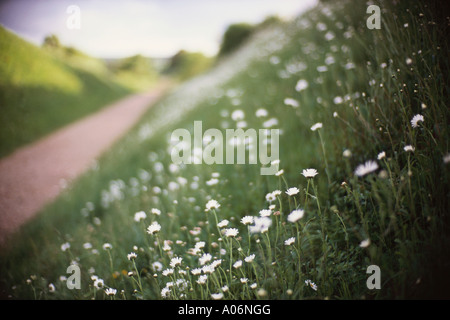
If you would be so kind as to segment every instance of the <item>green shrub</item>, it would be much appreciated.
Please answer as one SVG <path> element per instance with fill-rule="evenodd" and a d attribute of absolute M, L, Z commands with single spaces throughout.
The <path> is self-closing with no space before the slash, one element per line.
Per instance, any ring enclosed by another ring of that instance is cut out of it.
<path fill-rule="evenodd" d="M 201 73 L 207 70 L 211 65 L 211 58 L 207 57 L 201 53 L 197 52 L 189 52 L 184 50 L 180 50 L 170 59 L 169 64 L 164 73 L 177 77 L 181 80 L 185 80 Z"/>
<path fill-rule="evenodd" d="M 219 56 L 225 55 L 233 51 L 239 47 L 253 32 L 255 28 L 254 26 L 246 23 L 239 23 L 237 24 L 233 24 L 228 27 L 224 34 L 219 52 Z"/>

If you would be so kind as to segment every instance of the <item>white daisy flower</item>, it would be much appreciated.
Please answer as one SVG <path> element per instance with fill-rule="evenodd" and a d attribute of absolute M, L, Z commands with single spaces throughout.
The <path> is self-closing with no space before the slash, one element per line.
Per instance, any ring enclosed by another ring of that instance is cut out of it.
<path fill-rule="evenodd" d="M 153 263 L 152 264 L 152 269 L 155 271 L 160 271 L 164 268 L 163 267 L 162 263 L 161 263 L 157 261 Z"/>
<path fill-rule="evenodd" d="M 317 285 L 310 280 L 308 279 L 309 280 L 305 280 L 305 284 L 309 286 L 314 290 L 317 291 L 318 287 L 317 289 Z"/>
<path fill-rule="evenodd" d="M 171 259 L 170 265 L 173 269 L 174 268 L 178 265 L 181 265 L 182 259 L 182 257 L 175 257 Z"/>
<path fill-rule="evenodd" d="M 141 220 L 145 219 L 147 216 L 145 212 L 143 211 L 138 211 L 140 212 L 136 212 L 134 216 L 134 221 L 139 222 Z"/>
<path fill-rule="evenodd" d="M 267 217 L 255 217 L 253 221 L 254 223 L 255 224 L 249 227 L 249 232 L 252 233 L 263 233 L 267 232 L 272 223 L 272 219 L 271 219 Z"/>
<path fill-rule="evenodd" d="M 105 245 L 104 243 L 102 247 L 103 249 L 104 250 L 108 250 L 112 249 L 112 245 L 109 243 L 105 243 Z"/>
<path fill-rule="evenodd" d="M 294 107 L 295 108 L 299 107 L 299 102 L 296 100 L 292 98 L 285 98 L 284 100 L 284 104 L 290 106 Z"/>
<path fill-rule="evenodd" d="M 274 127 L 274 126 L 278 125 L 278 119 L 276 118 L 270 118 L 270 119 L 264 122 L 263 123 L 263 127 L 266 128 Z"/>
<path fill-rule="evenodd" d="M 319 31 L 323 31 L 327 30 L 327 28 L 326 24 L 322 23 L 324 22 L 321 22 L 317 23 L 316 27 Z"/>
<path fill-rule="evenodd" d="M 157 222 L 156 221 L 154 222 L 149 226 L 148 225 L 147 232 L 149 234 L 153 234 L 158 233 L 161 229 L 161 225 Z"/>
<path fill-rule="evenodd" d="M 404 147 L 404 151 L 409 152 L 414 152 L 415 150 L 415 149 L 412 145 L 408 145 Z"/>
<path fill-rule="evenodd" d="M 264 209 L 259 211 L 260 217 L 269 217 L 271 215 L 272 211 L 268 209 Z"/>
<path fill-rule="evenodd" d="M 210 180 L 206 181 L 206 183 L 208 186 L 212 186 L 217 184 L 219 183 L 219 179 L 215 178 L 211 178 Z"/>
<path fill-rule="evenodd" d="M 350 70 L 356 68 L 355 64 L 353 62 L 349 62 L 345 64 L 345 68 L 346 70 Z"/>
<path fill-rule="evenodd" d="M 266 201 L 271 202 L 275 200 L 276 198 L 276 196 L 272 193 L 268 193 L 267 195 L 266 193 L 265 199 L 266 197 Z"/>
<path fill-rule="evenodd" d="M 447 153 L 443 158 L 443 160 L 444 164 L 448 164 L 450 161 L 450 153 Z"/>
<path fill-rule="evenodd" d="M 203 265 L 212 260 L 212 255 L 208 253 L 204 253 L 199 259 L 200 264 Z"/>
<path fill-rule="evenodd" d="M 133 252 L 132 252 L 128 254 L 127 257 L 128 260 L 133 260 L 137 258 L 137 254 Z"/>
<path fill-rule="evenodd" d="M 211 199 L 213 200 L 209 200 L 206 205 L 206 211 L 210 211 L 212 209 L 218 209 L 220 207 L 220 203 L 219 205 L 218 201 Z"/>
<path fill-rule="evenodd" d="M 245 261 L 245 262 L 249 263 L 253 262 L 255 258 L 255 254 L 252 254 L 248 256 L 244 259 Z"/>
<path fill-rule="evenodd" d="M 161 211 L 160 210 L 156 208 L 152 208 L 151 211 L 152 214 L 156 215 L 160 215 L 161 213 Z"/>
<path fill-rule="evenodd" d="M 97 289 L 103 288 L 104 286 L 104 280 L 99 278 L 95 278 L 94 283 L 94 287 Z"/>
<path fill-rule="evenodd" d="M 325 60 L 325 64 L 328 65 L 334 64 L 335 62 L 335 58 L 332 56 L 327 56 Z"/>
<path fill-rule="evenodd" d="M 215 271 L 215 267 L 212 265 L 206 265 L 202 267 L 202 271 L 206 274 L 211 274 Z"/>
<path fill-rule="evenodd" d="M 366 239 L 362 241 L 361 242 L 359 245 L 361 248 L 365 248 L 369 246 L 371 244 L 370 239 Z"/>
<path fill-rule="evenodd" d="M 325 35 L 326 40 L 330 41 L 331 40 L 335 38 L 335 34 L 331 31 L 328 31 Z"/>
<path fill-rule="evenodd" d="M 248 278 L 240 278 L 240 282 L 244 284 L 248 282 Z"/>
<path fill-rule="evenodd" d="M 303 218 L 304 214 L 304 210 L 300 209 L 298 209 L 293 211 L 288 215 L 287 219 L 289 222 L 294 223 Z"/>
<path fill-rule="evenodd" d="M 173 274 L 174 273 L 174 269 L 169 268 L 164 270 L 163 269 L 162 273 L 164 276 L 168 276 Z"/>
<path fill-rule="evenodd" d="M 91 243 L 88 242 L 83 244 L 83 248 L 87 250 L 92 248 L 93 247 Z"/>
<path fill-rule="evenodd" d="M 195 248 L 200 249 L 204 248 L 206 244 L 204 241 L 198 241 L 200 242 L 196 242 L 195 247 Z"/>
<path fill-rule="evenodd" d="M 225 236 L 230 237 L 236 237 L 238 234 L 239 233 L 237 228 L 229 228 L 225 230 Z"/>
<path fill-rule="evenodd" d="M 170 289 L 166 287 L 162 289 L 161 292 L 161 297 L 164 298 L 168 298 L 170 295 Z"/>
<path fill-rule="evenodd" d="M 108 289 L 105 289 L 105 293 L 109 296 L 113 296 L 116 295 L 117 291 L 117 289 L 110 288 L 106 288 Z"/>
<path fill-rule="evenodd" d="M 258 117 L 266 117 L 268 115 L 268 111 L 265 109 L 261 108 L 257 110 L 255 114 L 257 118 Z"/>
<path fill-rule="evenodd" d="M 241 267 L 243 263 L 242 260 L 239 260 L 237 261 L 233 264 L 233 266 L 236 270 L 237 269 Z"/>
<path fill-rule="evenodd" d="M 419 122 L 423 122 L 424 120 L 424 119 L 423 115 L 419 114 L 417 114 L 410 120 L 412 121 L 410 121 L 413 128 L 415 128 L 419 126 L 418 124 Z"/>
<path fill-rule="evenodd" d="M 307 178 L 311 178 L 315 177 L 318 173 L 316 169 L 310 168 L 309 169 L 305 169 L 302 171 L 302 175 Z"/>
<path fill-rule="evenodd" d="M 226 219 L 223 220 L 216 225 L 220 228 L 226 227 L 229 223 L 230 222 Z"/>
<path fill-rule="evenodd" d="M 191 274 L 194 275 L 200 275 L 202 271 L 202 269 L 200 268 L 195 268 L 191 270 Z"/>
<path fill-rule="evenodd" d="M 385 151 L 383 151 L 379 153 L 377 157 L 378 160 L 380 160 L 384 158 L 385 158 L 386 154 Z"/>
<path fill-rule="evenodd" d="M 295 237 L 291 237 L 284 241 L 284 244 L 287 246 L 292 245 L 295 241 Z"/>
<path fill-rule="evenodd" d="M 361 177 L 372 172 L 377 170 L 378 169 L 378 165 L 375 161 L 371 160 L 367 161 L 363 164 L 361 164 L 356 168 L 355 173 L 356 175 Z"/>
<path fill-rule="evenodd" d="M 272 194 L 276 197 L 282 194 L 281 190 L 276 190 L 272 191 Z"/>
<path fill-rule="evenodd" d="M 171 250 L 171 248 L 170 244 L 172 244 L 172 241 L 170 240 L 164 240 L 163 245 L 163 250 L 166 251 L 166 252 Z"/>
<path fill-rule="evenodd" d="M 290 196 L 291 196 L 295 195 L 299 193 L 299 189 L 295 187 L 291 187 L 293 188 L 289 188 L 285 193 L 289 195 Z"/>
<path fill-rule="evenodd" d="M 195 281 L 199 284 L 201 284 L 201 285 L 206 283 L 208 276 L 206 275 L 201 275 L 197 281 Z"/>
<path fill-rule="evenodd" d="M 241 223 L 245 225 L 248 225 L 253 223 L 253 216 L 245 216 L 241 219 Z"/>
<path fill-rule="evenodd" d="M 61 250 L 64 251 L 65 251 L 70 248 L 70 243 L 68 242 L 65 243 L 61 245 Z"/>
<path fill-rule="evenodd" d="M 347 158 L 351 157 L 352 154 L 350 150 L 349 149 L 345 149 L 343 152 L 343 156 Z"/>
<path fill-rule="evenodd" d="M 336 104 L 340 104 L 344 102 L 343 98 L 341 96 L 337 96 L 333 98 L 333 103 Z"/>
<path fill-rule="evenodd" d="M 239 109 L 235 110 L 234 110 L 231 115 L 231 118 L 235 121 L 241 120 L 245 118 L 245 115 L 243 111 Z"/>
<path fill-rule="evenodd" d="M 308 82 L 306 80 L 302 79 L 300 79 L 297 83 L 295 87 L 295 89 L 298 93 L 299 92 L 306 89 L 308 86 Z"/>
<path fill-rule="evenodd" d="M 223 293 L 214 293 L 216 294 L 211 294 L 211 297 L 215 300 L 219 300 L 223 298 Z"/>
<path fill-rule="evenodd" d="M 311 128 L 312 131 L 316 131 L 317 129 L 322 128 L 323 124 L 322 126 L 322 123 L 318 123 L 314 124 Z"/>

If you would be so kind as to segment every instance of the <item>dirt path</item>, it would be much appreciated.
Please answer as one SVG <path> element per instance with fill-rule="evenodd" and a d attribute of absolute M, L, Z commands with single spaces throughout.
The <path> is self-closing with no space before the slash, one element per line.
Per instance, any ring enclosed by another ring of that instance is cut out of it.
<path fill-rule="evenodd" d="M 106 107 L 96 113 L 71 124 L 59 130 L 30 145 L 20 148 L 10 155 L 0 160 L 0 247 L 5 241 L 7 236 L 14 232 L 25 222 L 56 197 L 61 192 L 61 182 L 71 180 L 78 176 L 91 166 L 93 161 L 97 158 L 134 125 L 148 108 L 160 97 L 168 87 L 168 83 L 165 82 L 150 92 L 129 96 Z"/>

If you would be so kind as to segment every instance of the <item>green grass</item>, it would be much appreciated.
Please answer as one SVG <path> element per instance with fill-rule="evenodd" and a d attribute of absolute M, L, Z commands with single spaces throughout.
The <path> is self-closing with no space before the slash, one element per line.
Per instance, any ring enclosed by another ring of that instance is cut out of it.
<path fill-rule="evenodd" d="M 109 103 L 133 91 L 129 88 L 125 87 L 108 78 L 108 70 L 99 60 L 80 54 L 71 54 L 70 59 L 35 46 L 23 40 L 1 27 L 0 32 L 0 106 L 1 110 L 0 123 L 0 156 L 6 156 L 19 147 L 32 142 L 57 129 L 71 122 L 98 110 Z"/>
<path fill-rule="evenodd" d="M 170 75 L 171 77 L 180 81 L 183 81 L 205 72 L 210 69 L 213 62 L 215 58 L 208 57 L 199 52 L 189 52 L 184 50 L 180 50 L 177 54 L 170 58 L 167 67 L 163 70 L 163 74 Z"/>
<path fill-rule="evenodd" d="M 446 35 L 448 19 L 412 0 L 396 5 L 382 2 L 382 30 L 367 30 L 365 23 L 367 7 L 360 1 L 344 1 L 318 7 L 282 27 L 261 31 L 248 43 L 209 73 L 184 84 L 150 110 L 140 124 L 101 159 L 98 167 L 83 176 L 10 241 L 10 247 L 1 254 L 1 273 L 5 294 L 14 298 L 59 299 L 159 299 L 168 292 L 171 299 L 210 299 L 223 292 L 223 299 L 398 299 L 447 297 L 449 259 L 448 182 L 448 67 Z M 261 176 L 259 165 L 173 165 L 170 155 L 170 133 L 177 128 L 192 129 L 195 120 L 203 121 L 203 130 L 210 128 L 224 129 L 244 125 L 232 115 L 235 110 L 243 110 L 247 128 L 263 129 L 267 120 L 277 119 L 275 127 L 283 130 L 280 139 L 280 168 L 285 172 L 280 176 Z M 272 204 L 268 233 L 251 234 L 241 220 L 245 216 L 256 217 Z M 68 276 L 65 269 L 74 262 L 81 267 L 81 290 L 69 290 L 61 276 Z M 201 267 L 202 253 L 212 254 L 215 268 L 203 285 L 193 270 Z M 381 290 L 369 290 L 366 285 L 369 265 L 379 265 L 381 272 Z M 238 228 L 238 237 L 220 236 L 216 221 L 229 220 L 228 228 Z M 379 168 L 362 176 L 355 175 L 355 168 L 369 160 L 374 160 Z M 295 209 L 304 209 L 304 217 L 292 224 L 286 217 Z M 164 275 L 173 257 L 182 257 L 181 265 L 175 265 L 173 275 Z M 318 175 L 309 180 L 300 173 L 307 168 L 317 168 Z M 150 235 L 145 230 L 155 221 L 162 225 L 159 233 Z M 205 207 L 210 199 L 218 200 L 219 208 L 205 212 Z M 412 128 L 411 121 L 416 114 L 423 114 L 424 121 Z M 281 191 L 273 202 L 267 201 L 266 195 L 276 190 Z M 134 214 L 143 210 L 147 217 L 139 222 L 134 221 Z M 309 85 L 299 92 L 295 88 L 301 78 Z M 106 296 L 105 287 L 118 289 L 116 296 Z M 297 186 L 299 193 L 289 197 L 284 191 Z M 295 99 L 300 106 L 285 105 L 285 98 Z M 193 255 L 192 249 L 203 240 L 206 245 Z M 93 279 L 94 274 L 105 282 L 102 289 Z M 135 260 L 126 259 L 130 251 L 138 254 Z M 257 117 L 259 109 L 267 110 L 267 116 Z M 307 279 L 317 285 L 317 290 L 304 283 Z M 310 129 L 316 122 L 324 125 L 315 131 Z M 406 145 L 414 146 L 414 153 L 403 150 Z M 251 254 L 255 255 L 254 263 L 244 261 Z M 151 214 L 151 208 L 160 209 L 161 215 Z M 70 248 L 62 252 L 61 245 L 69 242 Z M 112 249 L 102 249 L 105 243 L 112 244 Z M 292 238 L 294 243 L 285 246 L 285 240 Z M 241 259 L 242 267 L 233 267 Z M 49 284 L 57 289 L 50 293 Z"/>
<path fill-rule="evenodd" d="M 113 63 L 110 63 L 109 68 L 113 74 L 114 78 L 118 84 L 133 91 L 146 91 L 150 88 L 155 85 L 158 80 L 159 76 L 158 72 L 156 71 L 150 58 L 146 58 L 140 55 L 136 55 L 134 56 L 115 60 Z"/>

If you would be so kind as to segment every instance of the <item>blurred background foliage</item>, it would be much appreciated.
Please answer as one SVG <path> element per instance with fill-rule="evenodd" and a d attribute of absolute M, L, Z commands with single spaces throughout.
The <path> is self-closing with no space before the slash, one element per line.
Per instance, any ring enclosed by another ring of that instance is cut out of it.
<path fill-rule="evenodd" d="M 237 23 L 230 25 L 223 34 L 219 51 L 217 56 L 211 57 L 199 52 L 179 51 L 172 57 L 148 57 L 138 54 L 130 57 L 118 58 L 98 58 L 90 56 L 76 48 L 64 45 L 54 33 L 44 37 L 41 48 L 24 40 L 0 25 L 0 101 L 0 157 L 8 155 L 17 148 L 32 142 L 69 123 L 98 110 L 109 103 L 130 93 L 149 90 L 162 78 L 168 78 L 177 82 L 184 81 L 207 71 L 224 57 L 229 55 L 260 30 L 282 22 L 277 16 L 270 16 L 258 24 Z"/>

